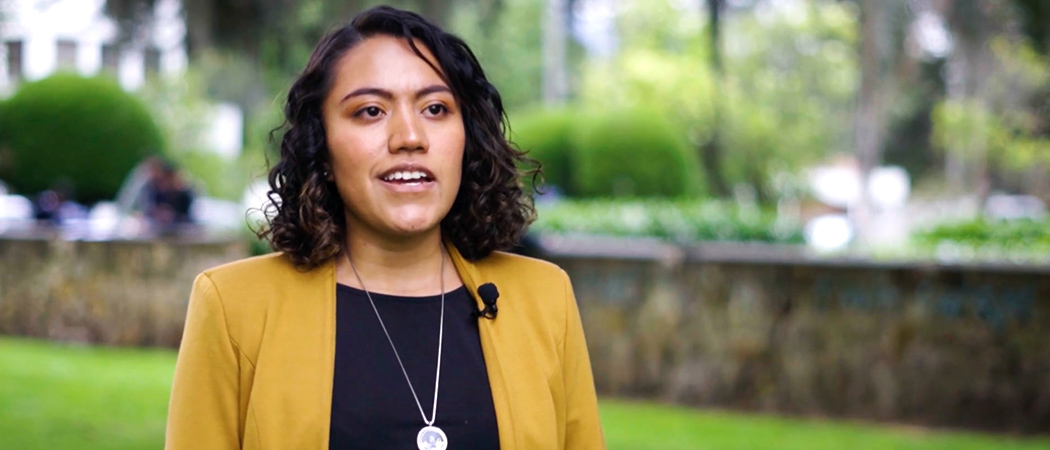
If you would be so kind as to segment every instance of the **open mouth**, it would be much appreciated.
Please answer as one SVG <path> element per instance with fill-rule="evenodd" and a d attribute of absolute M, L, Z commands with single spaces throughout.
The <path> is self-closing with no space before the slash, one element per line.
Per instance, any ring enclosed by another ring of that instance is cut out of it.
<path fill-rule="evenodd" d="M 429 171 L 421 169 L 404 169 L 400 170 L 392 170 L 387 172 L 380 177 L 381 180 L 388 183 L 403 185 L 418 185 L 435 181 L 434 177 Z"/>

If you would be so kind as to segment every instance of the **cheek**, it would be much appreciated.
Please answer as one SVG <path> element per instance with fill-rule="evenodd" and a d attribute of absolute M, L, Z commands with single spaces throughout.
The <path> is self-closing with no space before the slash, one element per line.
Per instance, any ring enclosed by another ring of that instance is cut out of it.
<path fill-rule="evenodd" d="M 464 156 L 464 150 L 462 150 L 462 144 L 459 145 L 460 150 L 456 151 L 449 155 L 447 159 L 449 165 L 447 170 L 454 181 L 450 187 L 449 185 L 449 190 L 453 192 L 453 194 L 459 191 L 460 186 L 462 183 L 465 175 L 463 166 Z"/>
<path fill-rule="evenodd" d="M 362 133 L 343 133 L 345 134 L 330 136 L 327 140 L 329 155 L 335 172 L 344 175 L 353 175 L 367 167 L 367 162 L 371 157 L 368 137 Z"/>

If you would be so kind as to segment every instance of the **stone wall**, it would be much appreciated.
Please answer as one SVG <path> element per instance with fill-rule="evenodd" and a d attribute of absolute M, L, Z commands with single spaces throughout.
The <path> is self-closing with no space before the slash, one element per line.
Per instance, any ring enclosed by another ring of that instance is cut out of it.
<path fill-rule="evenodd" d="M 78 241 L 40 237 L 12 239 L 0 238 L 0 334 L 18 335 L 115 345 L 177 346 L 180 339 L 189 295 L 195 275 L 207 268 L 246 256 L 243 242 L 231 240 Z"/>
<path fill-rule="evenodd" d="M 1017 431 L 1050 432 L 1050 267 L 986 265 L 933 265 L 811 258 L 795 250 L 780 251 L 766 247 L 714 245 L 679 247 L 653 243 L 625 243 L 547 238 L 547 258 L 562 266 L 571 275 L 586 330 L 598 390 L 606 394 L 646 397 L 687 404 Z"/>
<path fill-rule="evenodd" d="M 564 267 L 572 278 L 584 322 L 598 389 L 605 395 L 637 396 L 687 404 L 1005 430 L 1050 432 L 1050 267 L 895 263 L 813 258 L 793 249 L 718 245 L 683 247 L 648 241 L 544 237 L 539 241 L 545 257 Z M 0 239 L 0 333 L 119 345 L 177 346 L 192 280 L 200 270 L 246 256 L 241 243 L 232 241 L 74 242 L 50 239 Z"/>

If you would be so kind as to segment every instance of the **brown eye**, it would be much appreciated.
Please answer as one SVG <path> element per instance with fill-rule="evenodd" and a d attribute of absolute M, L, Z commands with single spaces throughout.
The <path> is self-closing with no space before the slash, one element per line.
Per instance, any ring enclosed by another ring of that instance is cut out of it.
<path fill-rule="evenodd" d="M 379 116 L 382 112 L 378 107 L 374 106 L 370 106 L 362 109 L 357 112 L 354 116 L 366 116 L 370 118 L 375 118 Z"/>
<path fill-rule="evenodd" d="M 448 112 L 448 108 L 441 104 L 435 104 L 428 106 L 426 110 L 429 114 L 437 116 L 438 115 L 442 115 Z"/>

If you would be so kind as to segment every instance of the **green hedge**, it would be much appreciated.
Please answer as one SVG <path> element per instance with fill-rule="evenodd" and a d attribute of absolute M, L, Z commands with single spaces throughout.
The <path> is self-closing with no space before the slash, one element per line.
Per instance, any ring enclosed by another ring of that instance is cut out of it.
<path fill-rule="evenodd" d="M 7 130 L 5 140 L 11 156 L 10 164 L 0 165 L 0 177 L 8 181 L 15 190 L 22 194 L 31 195 L 48 188 L 62 178 L 73 184 L 78 201 L 89 202 L 113 198 L 127 175 L 145 156 L 162 152 L 164 145 L 163 135 L 144 105 L 109 78 L 84 78 L 71 74 L 58 74 L 42 80 L 24 84 L 5 106 L 4 126 Z"/>
<path fill-rule="evenodd" d="M 1050 220 L 1035 220 L 1027 219 L 1007 221 L 999 221 L 978 219 L 972 221 L 938 226 L 934 228 L 914 233 L 912 239 L 919 251 L 933 252 L 937 257 L 959 259 L 1016 259 L 1029 260 L 1034 259 L 1045 260 L 1050 258 Z"/>
<path fill-rule="evenodd" d="M 694 154 L 689 147 L 684 134 L 677 131 L 660 115 L 642 110 L 612 112 L 590 117 L 580 121 L 580 126 L 574 134 L 574 140 L 577 151 L 577 180 L 579 192 L 584 196 L 595 197 L 676 197 L 699 194 L 700 190 L 700 168 Z"/>
<path fill-rule="evenodd" d="M 572 200 L 546 205 L 540 204 L 537 220 L 530 229 L 537 232 L 597 234 L 601 235 L 642 237 L 654 237 L 678 241 L 725 241 L 787 243 L 803 243 L 802 229 L 796 224 L 778 221 L 774 212 L 739 206 L 733 203 L 719 201 L 675 200 Z"/>
<path fill-rule="evenodd" d="M 573 144 L 572 139 L 573 112 L 567 109 L 538 111 L 522 115 L 512 123 L 511 139 L 520 149 L 528 152 L 530 157 L 541 163 L 544 183 L 549 186 L 555 186 L 567 195 L 574 196 L 578 194 L 574 177 Z"/>
<path fill-rule="evenodd" d="M 644 110 L 631 110 L 595 113 L 569 109 L 539 111 L 520 116 L 513 121 L 511 139 L 543 164 L 545 180 L 572 197 L 606 198 L 611 197 L 662 197 L 666 198 L 694 196 L 702 192 L 702 173 L 695 154 L 682 133 L 659 114 Z"/>
<path fill-rule="evenodd" d="M 8 143 L 7 134 L 9 134 L 10 124 L 6 116 L 7 106 L 7 102 L 0 99 L 0 180 L 3 180 L 5 174 L 11 172 L 8 167 L 11 163 L 11 151 Z"/>

